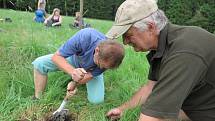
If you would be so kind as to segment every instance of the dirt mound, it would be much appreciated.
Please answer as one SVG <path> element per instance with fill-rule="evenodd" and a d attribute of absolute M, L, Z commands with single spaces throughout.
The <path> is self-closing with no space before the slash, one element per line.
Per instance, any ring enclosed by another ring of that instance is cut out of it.
<path fill-rule="evenodd" d="M 35 105 L 30 107 L 29 108 L 22 112 L 20 114 L 17 120 L 16 118 L 16 121 L 79 121 L 79 113 L 71 111 L 67 109 L 62 113 L 61 117 L 57 118 L 55 117 L 54 119 L 53 114 L 53 112 L 57 110 L 54 106 L 50 105 L 36 105 L 35 107 Z"/>
<path fill-rule="evenodd" d="M 54 115 L 53 116 L 53 112 L 51 112 L 46 116 L 44 118 L 45 121 L 78 121 L 78 115 L 74 113 L 69 113 L 69 111 L 68 110 L 64 110 L 60 112 L 59 112 Z"/>

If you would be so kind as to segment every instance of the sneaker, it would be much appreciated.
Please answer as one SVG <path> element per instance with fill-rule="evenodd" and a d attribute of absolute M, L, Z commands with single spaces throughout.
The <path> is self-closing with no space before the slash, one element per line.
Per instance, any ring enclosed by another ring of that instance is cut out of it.
<path fill-rule="evenodd" d="M 38 98 L 33 95 L 31 99 L 34 101 L 36 101 L 40 99 Z"/>

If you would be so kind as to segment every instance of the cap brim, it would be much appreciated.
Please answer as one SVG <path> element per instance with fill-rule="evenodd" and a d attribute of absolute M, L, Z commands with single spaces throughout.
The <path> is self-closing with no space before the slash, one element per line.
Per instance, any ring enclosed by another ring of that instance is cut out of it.
<path fill-rule="evenodd" d="M 127 25 L 122 25 L 124 26 L 117 25 L 113 25 L 111 29 L 106 33 L 106 37 L 112 39 L 116 39 L 126 32 L 131 26 L 133 24 L 129 24 Z"/>

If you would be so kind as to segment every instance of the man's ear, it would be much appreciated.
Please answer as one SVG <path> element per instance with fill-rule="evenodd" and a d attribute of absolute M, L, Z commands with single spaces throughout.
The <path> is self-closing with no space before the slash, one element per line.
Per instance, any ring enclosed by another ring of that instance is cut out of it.
<path fill-rule="evenodd" d="M 156 32 L 157 28 L 156 30 L 156 26 L 154 22 L 149 22 L 147 23 L 148 27 L 148 30 L 151 32 Z"/>
<path fill-rule="evenodd" d="M 96 47 L 95 50 L 95 55 L 98 55 L 99 53 L 99 47 Z"/>

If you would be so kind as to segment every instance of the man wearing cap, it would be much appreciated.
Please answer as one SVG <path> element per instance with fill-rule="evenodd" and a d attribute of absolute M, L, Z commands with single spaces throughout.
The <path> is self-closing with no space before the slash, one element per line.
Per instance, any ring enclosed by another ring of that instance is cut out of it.
<path fill-rule="evenodd" d="M 160 121 L 166 119 L 183 119 L 195 121 L 215 121 L 215 53 L 215 36 L 201 28 L 192 26 L 180 26 L 169 23 L 164 13 L 158 9 L 156 1 L 152 0 L 125 0 L 117 10 L 114 24 L 106 36 L 110 38 L 117 38 L 122 35 L 123 39 L 123 43 L 132 46 L 136 52 L 144 52 L 149 51 L 147 57 L 150 67 L 148 77 L 148 82 L 137 91 L 131 99 L 118 107 L 111 110 L 106 114 L 113 119 L 121 116 L 124 110 L 134 107 L 138 105 L 142 105 L 139 121 Z"/>

